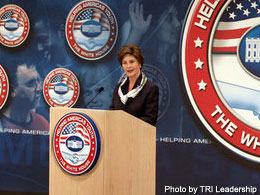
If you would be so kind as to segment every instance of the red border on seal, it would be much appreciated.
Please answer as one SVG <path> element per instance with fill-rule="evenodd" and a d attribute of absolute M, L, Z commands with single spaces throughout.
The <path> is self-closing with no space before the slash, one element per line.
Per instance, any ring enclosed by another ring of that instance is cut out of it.
<path fill-rule="evenodd" d="M 51 107 L 72 107 L 76 102 L 79 96 L 80 90 L 79 83 L 77 78 L 70 70 L 63 68 L 57 68 L 49 72 L 49 73 L 45 78 L 43 86 L 43 94 L 46 101 Z M 69 77 L 73 83 L 74 87 L 74 92 L 73 96 L 71 100 L 65 104 L 59 104 L 54 102 L 51 98 L 49 92 L 49 87 L 50 81 L 54 78 L 52 77 L 56 76 L 60 74 L 65 75 Z"/>
<path fill-rule="evenodd" d="M 118 28 L 117 21 L 114 14 L 110 8 L 105 4 L 103 2 L 97 1 L 90 0 L 86 1 L 83 1 L 74 6 L 72 10 L 70 12 L 67 18 L 66 25 L 66 38 L 69 45 L 73 52 L 83 59 L 92 60 L 96 60 L 101 58 L 107 55 L 111 50 L 115 44 L 116 40 L 117 40 Z M 80 13 L 86 9 L 90 9 L 92 8 L 97 9 L 101 11 L 101 12 L 105 14 L 109 21 L 110 27 L 110 33 L 109 38 L 107 42 L 103 47 L 98 50 L 93 52 L 85 50 L 78 45 L 74 38 L 73 33 L 74 22 L 77 17 Z"/>
<path fill-rule="evenodd" d="M 210 58 L 211 52 L 210 38 L 213 32 L 213 27 L 219 15 L 230 1 L 217 1 L 219 0 L 202 1 L 196 0 L 193 3 L 188 14 L 182 37 L 181 59 L 184 83 L 191 103 L 196 113 L 205 126 L 216 139 L 234 152 L 248 159 L 258 162 L 260 162 L 260 134 L 259 130 L 252 128 L 234 116 L 222 101 L 218 95 L 213 83 L 210 70 Z M 199 62 L 203 62 L 203 66 L 199 68 L 196 68 L 195 62 Z M 251 144 L 244 140 L 252 140 Z"/>
<path fill-rule="evenodd" d="M 8 97 L 9 91 L 9 83 L 7 75 L 5 71 L 1 65 L 0 66 L 0 75 L 1 85 L 2 89 L 1 87 L 0 98 L 0 110 L 3 107 Z"/>
<path fill-rule="evenodd" d="M 93 164 L 96 157 L 97 149 L 97 142 L 94 129 L 90 122 L 86 118 L 81 115 L 76 113 L 71 113 L 73 114 L 66 115 L 60 120 L 55 129 L 53 139 L 53 148 L 55 156 L 58 162 L 63 169 L 67 172 L 74 175 L 78 175 L 83 173 L 89 170 L 92 164 Z M 65 159 L 63 157 L 60 150 L 60 144 L 59 146 L 60 136 L 61 134 L 65 125 L 66 125 L 74 122 L 79 123 L 83 126 L 90 136 L 90 152 L 87 158 L 84 162 L 77 166 L 75 166 L 71 164 Z"/>
<path fill-rule="evenodd" d="M 8 11 L 13 11 L 17 13 L 18 13 L 18 15 L 22 17 L 24 21 L 24 30 L 22 34 L 17 40 L 11 41 L 7 40 L 3 37 L 1 33 L 0 34 L 0 42 L 4 45 L 8 47 L 15 47 L 21 45 L 26 39 L 29 33 L 30 26 L 29 19 L 26 13 L 22 8 L 18 6 L 13 4 L 3 6 L 0 10 L 0 18 Z"/>

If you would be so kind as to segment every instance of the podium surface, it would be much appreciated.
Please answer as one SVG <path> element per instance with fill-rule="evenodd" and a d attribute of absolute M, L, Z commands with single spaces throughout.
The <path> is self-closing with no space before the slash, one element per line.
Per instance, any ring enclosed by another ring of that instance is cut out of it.
<path fill-rule="evenodd" d="M 153 126 L 123 111 L 109 111 L 69 108 L 50 108 L 50 141 L 49 164 L 49 195 L 86 195 L 90 194 L 95 195 L 122 195 L 155 194 L 155 183 L 156 179 L 155 175 L 156 167 L 156 128 Z M 80 175 L 72 175 L 64 171 L 60 166 L 56 160 L 53 151 L 53 133 L 56 125 L 61 118 L 65 115 L 73 112 L 82 113 L 87 115 L 93 120 L 97 127 L 100 135 L 101 145 L 100 154 L 96 165 L 89 171 Z"/>

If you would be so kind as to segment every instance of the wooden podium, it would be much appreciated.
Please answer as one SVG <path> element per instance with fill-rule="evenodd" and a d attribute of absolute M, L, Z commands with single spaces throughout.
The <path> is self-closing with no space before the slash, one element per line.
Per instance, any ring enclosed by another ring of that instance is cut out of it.
<path fill-rule="evenodd" d="M 155 175 L 156 169 L 156 128 L 141 120 L 134 117 L 123 111 L 111 111 L 95 110 L 66 108 L 50 108 L 50 130 L 49 175 L 49 194 L 52 195 L 123 195 L 140 195 L 147 194 L 151 195 L 155 194 L 155 185 L 156 179 Z M 93 169 L 81 175 L 72 175 L 64 171 L 57 162 L 53 150 L 53 146 L 52 142 L 54 129 L 59 120 L 67 113 L 78 112 L 88 115 L 93 120 L 97 127 L 100 135 L 101 143 L 101 147 L 99 159 Z"/>

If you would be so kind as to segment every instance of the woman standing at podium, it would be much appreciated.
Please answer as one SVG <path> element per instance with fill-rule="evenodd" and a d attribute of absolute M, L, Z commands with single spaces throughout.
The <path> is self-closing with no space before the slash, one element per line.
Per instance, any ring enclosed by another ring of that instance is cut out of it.
<path fill-rule="evenodd" d="M 126 45 L 119 51 L 118 56 L 118 60 L 124 71 L 121 81 L 115 87 L 112 101 L 111 110 L 123 110 L 155 126 L 157 119 L 158 107 L 159 91 L 158 87 L 153 83 L 149 80 L 148 80 L 146 76 L 141 70 L 144 63 L 144 57 L 141 51 L 137 45 Z"/>

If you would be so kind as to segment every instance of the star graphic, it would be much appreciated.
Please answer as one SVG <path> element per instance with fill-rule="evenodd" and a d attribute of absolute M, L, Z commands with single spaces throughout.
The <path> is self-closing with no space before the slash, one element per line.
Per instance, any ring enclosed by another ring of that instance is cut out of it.
<path fill-rule="evenodd" d="M 204 62 L 201 61 L 200 58 L 195 62 L 193 63 L 196 65 L 196 69 L 202 69 L 202 67 L 204 63 Z"/>
<path fill-rule="evenodd" d="M 251 7 L 255 9 L 256 9 L 258 5 L 255 1 L 254 3 L 251 3 Z"/>
<path fill-rule="evenodd" d="M 206 89 L 207 83 L 205 83 L 202 79 L 200 83 L 196 83 L 199 85 L 199 90 L 201 91 L 202 90 L 206 91 Z"/>
<path fill-rule="evenodd" d="M 234 20 L 236 16 L 234 12 L 230 13 L 229 14 L 229 18 L 232 18 Z"/>
<path fill-rule="evenodd" d="M 243 11 L 243 15 L 249 16 L 250 12 L 249 13 L 248 9 L 244 10 Z"/>
<path fill-rule="evenodd" d="M 240 2 L 239 5 L 238 3 L 236 9 L 242 10 L 243 6 Z"/>
<path fill-rule="evenodd" d="M 198 47 L 202 48 L 202 44 L 203 42 L 204 41 L 200 40 L 199 36 L 196 41 L 195 39 L 194 41 L 196 49 Z"/>
<path fill-rule="evenodd" d="M 257 14 L 260 14 L 260 9 L 257 9 Z"/>

